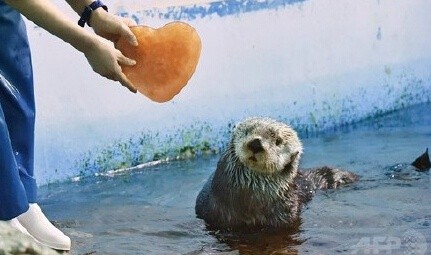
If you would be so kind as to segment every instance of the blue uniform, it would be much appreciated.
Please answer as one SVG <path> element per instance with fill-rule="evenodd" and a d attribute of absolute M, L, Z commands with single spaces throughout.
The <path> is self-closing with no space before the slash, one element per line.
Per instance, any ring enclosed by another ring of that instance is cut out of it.
<path fill-rule="evenodd" d="M 0 220 L 9 220 L 23 213 L 28 210 L 29 203 L 34 203 L 36 199 L 36 182 L 33 176 L 34 162 L 34 135 L 35 109 L 33 79 L 31 59 L 25 24 L 20 14 L 0 0 Z"/>

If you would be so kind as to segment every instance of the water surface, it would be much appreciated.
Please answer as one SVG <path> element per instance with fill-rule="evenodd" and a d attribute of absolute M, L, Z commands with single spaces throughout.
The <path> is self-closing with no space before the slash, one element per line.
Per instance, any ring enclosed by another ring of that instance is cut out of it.
<path fill-rule="evenodd" d="M 330 131 L 303 139 L 305 149 L 301 167 L 311 167 L 327 164 L 347 169 L 361 175 L 359 183 L 337 190 L 319 192 L 302 212 L 302 223 L 299 229 L 286 233 L 259 233 L 240 236 L 208 232 L 203 221 L 195 217 L 194 208 L 196 196 L 215 167 L 219 156 L 209 156 L 191 160 L 169 162 L 111 176 L 88 177 L 79 181 L 48 185 L 41 188 L 39 194 L 41 206 L 48 216 L 71 237 L 73 244 L 72 254 L 101 254 L 105 255 L 140 254 L 353 254 L 431 254 L 431 180 L 429 172 L 418 172 L 408 165 L 431 145 L 431 104 L 422 104 L 334 131 Z"/>

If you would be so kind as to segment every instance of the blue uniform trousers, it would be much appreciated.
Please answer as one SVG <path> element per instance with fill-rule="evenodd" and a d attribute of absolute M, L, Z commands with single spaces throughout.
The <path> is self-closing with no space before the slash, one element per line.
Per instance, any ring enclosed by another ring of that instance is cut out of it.
<path fill-rule="evenodd" d="M 36 199 L 36 182 L 33 176 L 34 162 L 34 138 L 35 108 L 32 70 L 30 53 L 25 24 L 20 14 L 0 0 L 0 220 L 9 220 L 25 212 L 28 208 L 28 203 L 34 203 Z"/>

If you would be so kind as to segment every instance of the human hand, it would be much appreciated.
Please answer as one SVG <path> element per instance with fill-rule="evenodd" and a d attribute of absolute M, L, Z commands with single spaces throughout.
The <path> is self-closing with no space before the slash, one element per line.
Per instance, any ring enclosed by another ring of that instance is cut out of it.
<path fill-rule="evenodd" d="M 116 49 L 111 45 L 101 41 L 102 40 L 97 40 L 93 45 L 85 50 L 84 53 L 93 70 L 102 76 L 114 81 L 118 81 L 124 86 L 128 88 L 131 92 L 135 93 L 138 91 L 134 87 L 130 81 L 122 71 L 120 64 L 133 66 L 137 62 L 124 56 L 120 51 Z"/>
<path fill-rule="evenodd" d="M 101 8 L 97 8 L 92 14 L 89 21 L 93 29 L 96 34 L 115 43 L 122 37 L 126 39 L 132 46 L 137 46 L 138 44 L 136 37 L 132 32 L 129 27 L 138 25 L 131 19 L 120 17 L 107 12 Z M 114 55 L 106 56 L 104 60 L 112 61 L 113 56 L 116 60 L 117 65 L 113 69 L 109 69 L 108 66 L 98 62 L 94 62 L 90 61 L 93 57 L 93 54 L 88 55 L 87 59 L 89 59 L 90 65 L 92 66 L 94 71 L 109 79 L 120 82 L 124 86 L 134 93 L 137 91 L 132 84 L 122 72 L 119 64 L 132 65 L 136 63 L 135 61 L 126 57 L 118 50 L 111 48 L 115 51 Z"/>
<path fill-rule="evenodd" d="M 131 19 L 117 16 L 107 12 L 101 8 L 97 8 L 92 14 L 89 21 L 92 27 L 96 34 L 109 40 L 115 43 L 123 36 L 131 45 L 135 46 L 139 45 L 135 35 L 132 32 L 129 27 L 138 25 Z"/>

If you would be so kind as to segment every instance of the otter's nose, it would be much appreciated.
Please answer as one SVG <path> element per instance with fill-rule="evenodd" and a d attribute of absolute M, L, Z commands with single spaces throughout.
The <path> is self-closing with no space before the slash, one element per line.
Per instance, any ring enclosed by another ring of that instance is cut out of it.
<path fill-rule="evenodd" d="M 254 153 L 258 153 L 264 150 L 264 148 L 263 147 L 260 139 L 256 138 L 256 139 L 251 140 L 253 141 L 248 142 L 247 147 Z"/>

